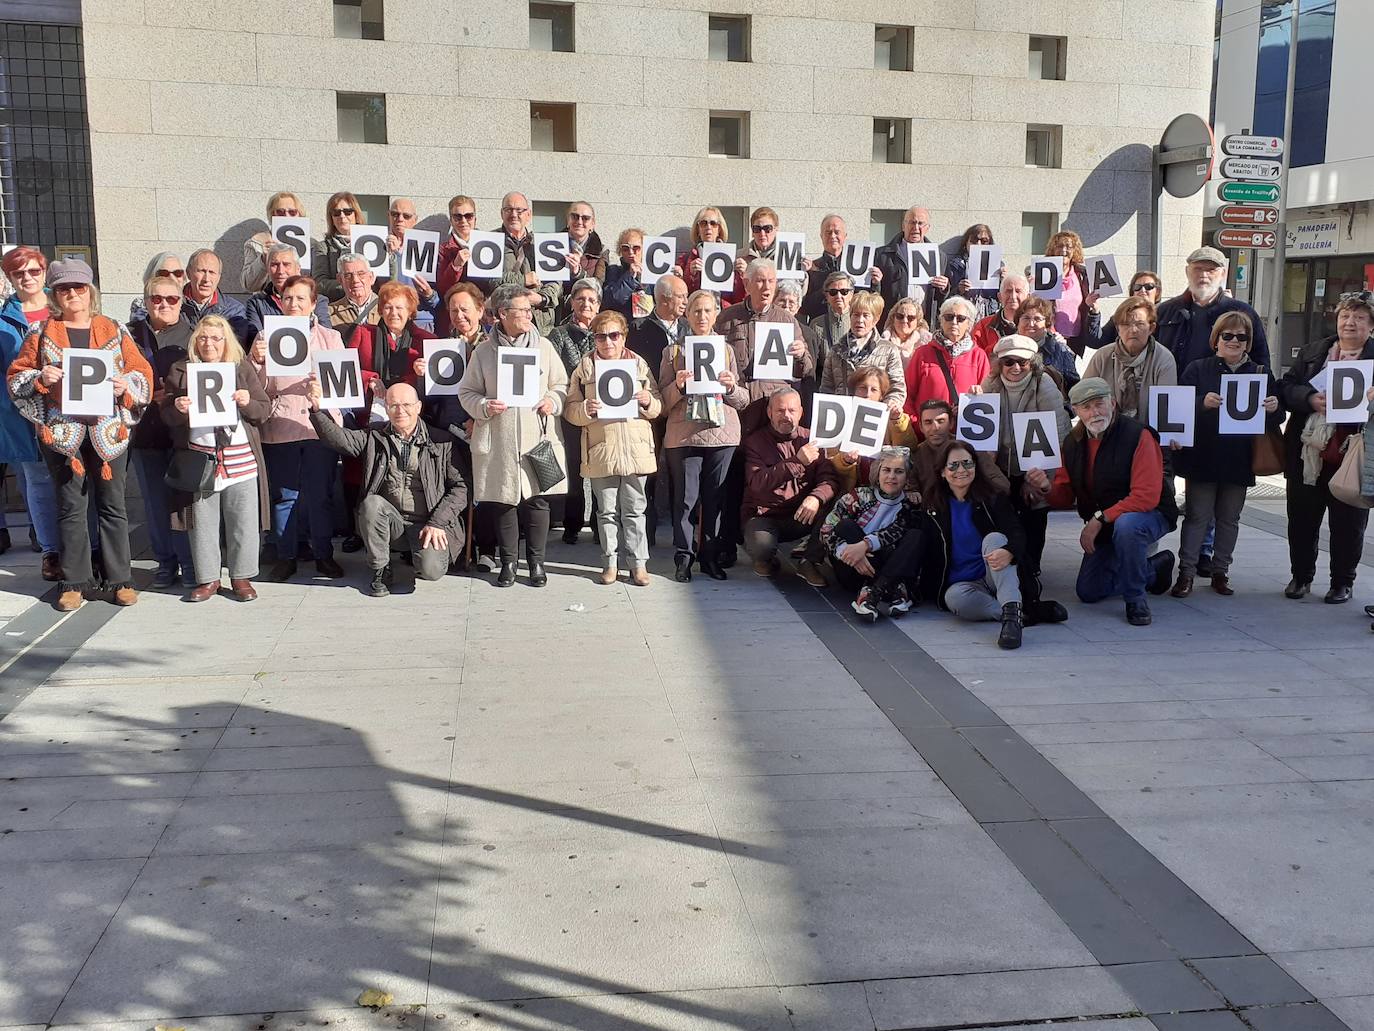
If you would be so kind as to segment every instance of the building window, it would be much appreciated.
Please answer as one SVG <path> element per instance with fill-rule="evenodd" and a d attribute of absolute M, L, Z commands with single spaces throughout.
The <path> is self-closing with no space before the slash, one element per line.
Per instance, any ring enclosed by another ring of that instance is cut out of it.
<path fill-rule="evenodd" d="M 874 68 L 879 70 L 908 71 L 913 70 L 914 31 L 911 26 L 876 25 L 875 32 Z"/>
<path fill-rule="evenodd" d="M 355 194 L 362 210 L 357 220 L 358 224 L 373 225 L 387 225 L 391 198 L 386 195 Z"/>
<path fill-rule="evenodd" d="M 1067 41 L 1064 37 L 1031 35 L 1029 39 L 1029 60 L 1028 74 L 1031 79 L 1064 80 L 1066 76 L 1066 53 Z"/>
<path fill-rule="evenodd" d="M 1021 249 L 1022 253 L 1034 255 L 1043 255 L 1053 234 L 1058 231 L 1059 214 L 1050 212 L 1023 212 L 1022 220 Z"/>
<path fill-rule="evenodd" d="M 338 141 L 356 143 L 383 144 L 387 143 L 386 106 L 385 94 L 370 94 L 337 92 L 336 100 Z"/>
<path fill-rule="evenodd" d="M 909 164 L 911 160 L 911 120 L 898 118 L 874 118 L 873 123 L 873 143 L 872 160 L 876 163 L 898 163 Z"/>
<path fill-rule="evenodd" d="M 1025 163 L 1027 167 L 1058 168 L 1062 167 L 1062 127 L 1057 125 L 1027 125 Z"/>
<path fill-rule="evenodd" d="M 1335 11 L 1335 0 L 1309 0 L 1298 8 L 1298 57 L 1294 88 L 1293 125 L 1287 141 L 1291 166 L 1298 167 L 1322 163 L 1325 159 Z M 1284 114 L 1289 56 L 1291 49 L 1291 21 L 1294 0 L 1264 0 L 1261 9 L 1261 27 L 1257 67 L 1253 132 L 1260 135 L 1285 136 Z"/>
<path fill-rule="evenodd" d="M 708 55 L 711 60 L 719 61 L 746 62 L 750 61 L 750 23 L 748 16 L 718 15 L 709 15 L 708 20 Z"/>
<path fill-rule="evenodd" d="M 749 208 L 740 206 L 719 207 L 730 241 L 734 242 L 741 255 L 748 246 L 750 235 L 748 228 Z"/>
<path fill-rule="evenodd" d="M 576 104 L 530 102 L 530 149 L 537 151 L 572 152 L 576 151 Z"/>
<path fill-rule="evenodd" d="M 870 216 L 869 240 L 886 242 L 902 232 L 902 223 L 907 209 L 871 209 Z"/>
<path fill-rule="evenodd" d="M 529 47 L 533 50 L 560 52 L 575 52 L 574 9 L 573 4 L 533 2 L 529 4 Z"/>
<path fill-rule="evenodd" d="M 384 38 L 383 15 L 383 0 L 333 0 L 334 22 L 334 35 L 338 38 L 380 40 Z"/>
<path fill-rule="evenodd" d="M 739 158 L 747 158 L 749 154 L 749 115 L 745 112 L 711 111 L 709 117 L 709 154 L 713 156 Z"/>
<path fill-rule="evenodd" d="M 563 231 L 566 222 L 566 214 L 571 201 L 532 201 L 532 212 L 531 231 L 539 233 L 551 233 Z"/>

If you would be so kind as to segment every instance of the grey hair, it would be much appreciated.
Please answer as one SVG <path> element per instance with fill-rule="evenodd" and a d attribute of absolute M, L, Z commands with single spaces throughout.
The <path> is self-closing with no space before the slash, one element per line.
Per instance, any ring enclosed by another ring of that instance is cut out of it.
<path fill-rule="evenodd" d="M 956 309 L 962 310 L 971 320 L 976 318 L 976 310 L 971 301 L 961 296 L 952 296 L 941 304 L 939 311 L 941 315 Z"/>
<path fill-rule="evenodd" d="M 780 280 L 777 287 L 776 295 L 779 299 L 786 298 L 794 298 L 800 301 L 803 295 L 801 285 L 798 280 Z"/>
<path fill-rule="evenodd" d="M 1002 285 L 1019 280 L 1026 288 L 1029 292 L 1030 284 L 1028 277 L 1022 274 L 1008 271 L 1004 276 L 1002 280 Z"/>
<path fill-rule="evenodd" d="M 568 292 L 569 299 L 581 290 L 592 290 L 599 300 L 602 296 L 602 284 L 596 279 L 592 277 L 583 277 L 574 282 Z"/>
<path fill-rule="evenodd" d="M 777 269 L 776 264 L 772 259 L 761 257 L 756 257 L 747 264 L 744 277 L 746 281 L 751 280 L 760 270 L 771 270 L 776 274 Z"/>
<path fill-rule="evenodd" d="M 686 305 L 690 308 L 692 304 L 697 298 L 702 297 L 709 299 L 714 307 L 719 311 L 720 309 L 720 302 L 718 297 L 715 292 L 699 289 L 689 295 Z"/>
<path fill-rule="evenodd" d="M 511 307 L 516 300 L 525 298 L 530 292 L 529 288 L 521 284 L 508 284 L 499 285 L 492 294 L 488 302 L 489 308 L 492 312 L 498 315 L 503 311 Z"/>
<path fill-rule="evenodd" d="M 343 266 L 347 263 L 360 262 L 370 267 L 370 261 L 364 256 L 354 251 L 348 251 L 340 254 L 336 263 L 336 267 L 341 271 Z"/>
<path fill-rule="evenodd" d="M 796 396 L 800 401 L 801 397 L 800 391 L 790 386 L 787 386 L 769 395 L 768 406 L 771 410 L 773 404 L 777 399 L 785 397 L 789 395 Z"/>
<path fill-rule="evenodd" d="M 824 281 L 823 286 L 823 290 L 828 289 L 834 284 L 841 283 L 853 289 L 853 280 L 848 273 L 841 271 L 830 272 Z"/>
<path fill-rule="evenodd" d="M 264 255 L 264 264 L 270 263 L 271 259 L 276 255 L 282 253 L 290 253 L 299 265 L 299 256 L 293 246 L 289 244 L 280 243 L 276 243 L 267 248 Z"/>
<path fill-rule="evenodd" d="M 186 263 L 188 269 L 197 262 L 198 259 L 208 256 L 213 257 L 223 270 L 223 261 L 217 253 L 211 248 L 200 248 L 192 252 Z"/>
<path fill-rule="evenodd" d="M 910 480 L 912 472 L 912 462 L 910 448 L 904 447 L 884 446 L 870 462 L 869 479 L 871 487 L 878 487 L 882 462 L 886 459 L 895 458 L 901 458 L 908 480 Z"/>
<path fill-rule="evenodd" d="M 685 287 L 685 282 L 679 277 L 671 274 L 667 274 L 660 277 L 655 284 L 653 292 L 654 300 L 658 302 L 668 299 L 670 291 L 674 283 L 682 283 Z"/>
<path fill-rule="evenodd" d="M 180 262 L 180 257 L 175 252 L 167 251 L 157 253 L 146 266 L 143 278 L 145 282 L 153 277 L 166 259 L 170 257 L 176 259 Z"/>

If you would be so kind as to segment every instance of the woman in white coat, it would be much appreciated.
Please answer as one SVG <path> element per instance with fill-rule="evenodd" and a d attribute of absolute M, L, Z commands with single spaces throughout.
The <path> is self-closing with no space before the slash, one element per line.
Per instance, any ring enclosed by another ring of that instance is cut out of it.
<path fill-rule="evenodd" d="M 568 374 L 552 345 L 533 326 L 530 290 L 512 283 L 497 288 L 488 302 L 498 321 L 486 341 L 473 352 L 460 386 L 459 400 L 473 421 L 471 444 L 473 463 L 473 498 L 480 504 L 489 504 L 495 509 L 501 567 L 495 584 L 506 588 L 514 584 L 520 531 L 523 525 L 530 585 L 542 588 L 547 582 L 543 558 L 550 522 L 549 497 L 566 494 L 566 468 L 560 426 L 568 388 Z M 537 404 L 532 407 L 513 407 L 498 399 L 498 360 L 501 349 L 519 348 L 537 351 Z M 546 455 L 565 473 L 558 483 L 542 488 L 528 454 L 543 440 L 553 445 Z"/>

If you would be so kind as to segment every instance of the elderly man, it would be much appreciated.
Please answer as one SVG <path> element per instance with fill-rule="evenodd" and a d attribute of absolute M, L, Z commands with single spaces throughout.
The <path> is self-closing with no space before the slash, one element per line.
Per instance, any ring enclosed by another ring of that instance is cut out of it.
<path fill-rule="evenodd" d="M 975 343 L 985 352 L 991 356 L 994 345 L 1003 337 L 1017 334 L 1017 311 L 1030 294 L 1029 280 L 1023 274 L 1007 272 L 1003 278 L 998 290 L 999 310 L 995 314 L 987 316 L 976 323 L 972 333 Z"/>
<path fill-rule="evenodd" d="M 533 236 L 529 229 L 532 219 L 532 211 L 529 200 L 522 193 L 512 192 L 503 197 L 500 211 L 502 222 L 500 229 L 505 239 L 505 254 L 502 275 L 498 277 L 481 278 L 469 275 L 469 280 L 478 285 L 489 298 L 498 286 L 507 284 L 526 286 L 534 295 L 531 299 L 534 326 L 542 336 L 546 337 L 553 327 L 561 295 L 561 287 L 557 282 L 540 283 L 535 270 Z"/>
<path fill-rule="evenodd" d="M 928 235 L 931 228 L 929 209 L 916 205 L 908 209 L 903 218 L 901 232 L 876 252 L 875 263 L 882 273 L 881 292 L 885 302 L 885 309 L 890 311 L 897 300 L 908 295 L 909 268 L 906 248 L 908 244 L 931 242 Z M 934 326 L 936 311 L 949 294 L 948 276 L 940 275 L 932 277 L 922 300 L 923 311 L 928 323 Z"/>
<path fill-rule="evenodd" d="M 435 287 L 422 278 L 405 275 L 401 272 L 401 251 L 406 233 L 417 226 L 418 218 L 416 206 L 413 200 L 407 197 L 399 197 L 392 200 L 388 212 L 388 232 L 387 245 L 390 252 L 388 278 L 414 288 L 417 294 L 419 306 L 414 316 L 415 324 L 428 332 L 433 332 L 435 321 L 435 312 L 440 306 L 442 295 Z"/>
<path fill-rule="evenodd" d="M 343 428 L 320 411 L 321 389 L 313 375 L 309 393 L 311 423 L 322 442 L 347 457 L 360 458 L 363 466 L 363 491 L 356 515 L 371 572 L 370 594 L 374 597 L 388 596 L 393 580 L 390 558 L 392 543 L 404 539 L 404 548 L 410 551 L 417 579 L 439 580 L 462 551 L 463 535 L 461 517 L 468 504 L 467 476 L 459 464 L 462 454 L 447 431 L 426 425 L 420 418 L 421 403 L 413 387 L 402 382 L 389 387 L 384 398 L 389 423 L 374 429 L 352 430 Z"/>
<path fill-rule="evenodd" d="M 807 545 L 797 570 L 812 586 L 823 587 L 828 583 L 820 567 L 825 552 L 818 532 L 839 492 L 839 477 L 823 450 L 810 442 L 809 431 L 801 426 L 801 396 L 794 388 L 786 387 L 770 396 L 767 407 L 768 423 L 753 432 L 743 442 L 745 477 L 744 517 L 745 544 L 757 576 L 771 576 L 777 569 L 776 553 L 780 543 L 807 538 Z"/>
<path fill-rule="evenodd" d="M 1085 521 L 1079 540 L 1084 553 L 1075 592 L 1087 604 L 1120 594 L 1125 602 L 1127 622 L 1144 627 L 1153 621 L 1145 593 L 1162 594 L 1169 587 L 1175 558 L 1171 552 L 1149 553 L 1156 542 L 1174 529 L 1178 515 L 1172 474 L 1167 473 L 1157 436 L 1150 427 L 1117 412 L 1109 384 L 1097 377 L 1086 377 L 1073 387 L 1069 395 L 1070 404 L 1080 421 L 1064 440 L 1063 461 L 1049 495 L 1051 507 L 1074 507 Z"/>
<path fill-rule="evenodd" d="M 843 218 L 837 214 L 829 214 L 822 220 L 821 229 L 822 253 L 815 259 L 804 259 L 803 266 L 807 274 L 806 291 L 798 317 L 804 321 L 813 320 L 826 310 L 827 302 L 825 287 L 828 276 L 841 270 L 841 255 L 847 239 L 847 228 Z M 875 266 L 869 270 L 875 290 L 881 282 L 883 275 L 882 270 Z"/>
<path fill-rule="evenodd" d="M 1173 355 L 1177 370 L 1184 370 L 1191 362 L 1211 355 L 1211 330 L 1218 318 L 1229 312 L 1241 312 L 1251 319 L 1254 335 L 1249 356 L 1262 367 L 1272 368 L 1263 319 L 1249 304 L 1223 293 L 1227 275 L 1227 258 L 1219 249 L 1205 246 L 1194 250 L 1187 259 L 1186 274 L 1189 288 L 1182 294 L 1158 305 L 1156 337 Z"/>
<path fill-rule="evenodd" d="M 348 251 L 340 256 L 337 263 L 338 272 L 345 296 L 329 305 L 330 326 L 345 334 L 345 329 L 358 325 L 377 325 L 380 320 L 380 313 L 374 288 L 376 277 L 365 257 Z"/>
<path fill-rule="evenodd" d="M 566 215 L 565 229 L 569 237 L 569 253 L 567 262 L 571 281 L 585 277 L 605 279 L 606 255 L 603 243 L 595 230 L 596 220 L 594 209 L 587 201 L 576 201 L 569 205 Z"/>
<path fill-rule="evenodd" d="M 285 244 L 273 244 L 266 249 L 265 258 L 268 276 L 265 287 L 249 299 L 246 306 L 245 322 L 248 330 L 246 340 L 252 340 L 262 332 L 266 315 L 281 315 L 280 292 L 287 279 L 300 274 L 299 260 L 293 247 Z M 327 299 L 319 295 L 313 314 L 320 325 L 326 328 L 331 328 Z"/>
<path fill-rule="evenodd" d="M 246 341 L 248 329 L 244 305 L 236 299 L 222 294 L 219 289 L 222 276 L 222 261 L 212 249 L 202 248 L 193 252 L 187 265 L 187 274 L 180 317 L 192 328 L 208 315 L 219 315 L 227 319 L 241 341 Z"/>

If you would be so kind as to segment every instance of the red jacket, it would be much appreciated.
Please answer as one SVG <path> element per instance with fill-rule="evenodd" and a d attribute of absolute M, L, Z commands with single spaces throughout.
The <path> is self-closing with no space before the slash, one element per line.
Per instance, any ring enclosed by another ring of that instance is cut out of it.
<path fill-rule="evenodd" d="M 374 357 L 382 337 L 387 331 L 383 325 L 357 325 L 348 340 L 348 346 L 358 351 L 365 397 L 370 392 L 373 383 L 381 379 L 389 386 L 397 382 L 403 382 L 415 386 L 418 379 L 414 371 L 414 362 L 423 357 L 423 340 L 435 338 L 433 334 L 417 327 L 412 322 L 407 325 L 410 338 L 409 346 L 403 355 L 399 353 L 393 356 L 390 376 L 380 376 L 374 366 Z"/>
<path fill-rule="evenodd" d="M 446 295 L 447 291 L 459 282 L 466 279 L 465 275 L 461 276 L 452 266 L 460 248 L 459 240 L 450 233 L 442 242 L 437 257 L 437 277 L 436 290 L 440 297 L 442 310 L 442 298 Z"/>
<path fill-rule="evenodd" d="M 679 264 L 683 271 L 683 276 L 689 294 L 701 288 L 700 274 L 692 272 L 689 267 L 693 260 L 700 257 L 698 249 L 694 247 L 680 259 Z M 721 305 L 722 309 L 729 305 L 742 301 L 745 296 L 743 277 L 737 271 L 734 277 L 732 289 L 727 293 L 721 293 Z"/>
<path fill-rule="evenodd" d="M 913 354 L 906 368 L 907 395 L 905 409 L 919 426 L 920 405 L 926 400 L 935 399 L 945 400 L 957 409 L 958 397 L 951 397 L 946 376 L 940 361 L 941 356 L 948 365 L 957 393 L 968 393 L 971 387 L 981 384 L 990 372 L 991 365 L 987 353 L 975 345 L 956 358 L 950 358 L 948 350 L 936 339 L 918 348 Z"/>
<path fill-rule="evenodd" d="M 1002 336 L 1017 333 L 1014 325 L 1008 328 L 1000 322 L 1003 315 L 999 312 L 984 318 L 976 323 L 971 334 L 975 342 L 990 357 L 993 349 Z"/>
<path fill-rule="evenodd" d="M 831 462 L 823 454 L 808 465 L 798 459 L 798 453 L 809 441 L 809 431 L 799 427 L 790 438 L 783 438 L 768 424 L 751 433 L 744 441 L 745 465 L 745 486 L 742 516 L 745 521 L 758 516 L 790 518 L 806 497 L 813 496 L 821 503 L 822 513 L 838 494 L 839 478 Z"/>

